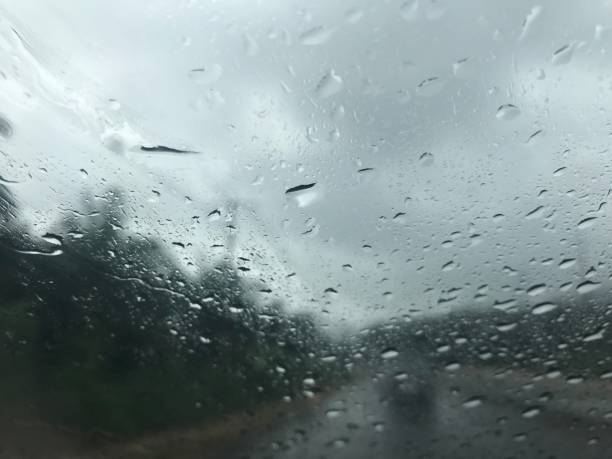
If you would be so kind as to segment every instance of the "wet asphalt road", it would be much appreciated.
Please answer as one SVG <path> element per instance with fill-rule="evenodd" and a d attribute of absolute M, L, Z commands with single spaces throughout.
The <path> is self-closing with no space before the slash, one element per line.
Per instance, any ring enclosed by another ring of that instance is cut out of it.
<path fill-rule="evenodd" d="M 4 424 L 0 438 L 0 458 L 13 459 L 320 459 L 397 459 L 401 458 L 496 459 L 542 458 L 547 459 L 612 459 L 612 379 L 579 380 L 559 375 L 534 374 L 524 371 L 504 371 L 492 368 L 463 368 L 455 372 L 438 375 L 432 383 L 431 398 L 416 397 L 401 405 L 389 397 L 388 385 L 364 375 L 348 386 L 311 401 L 272 404 L 250 417 L 230 417 L 211 425 L 156 434 L 129 442 L 102 442 L 43 424 L 13 420 Z"/>
<path fill-rule="evenodd" d="M 429 403 L 415 402 L 414 406 L 400 409 L 385 401 L 378 384 L 367 378 L 320 401 L 308 412 L 281 419 L 267 431 L 241 445 L 232 457 L 257 459 L 270 458 L 354 459 L 367 458 L 470 458 L 544 458 L 548 459 L 591 458 L 603 459 L 612 457 L 612 385 L 599 381 L 568 384 L 564 378 L 551 379 L 527 374 L 510 374 L 499 376 L 496 371 L 472 369 L 437 378 L 433 399 Z"/>

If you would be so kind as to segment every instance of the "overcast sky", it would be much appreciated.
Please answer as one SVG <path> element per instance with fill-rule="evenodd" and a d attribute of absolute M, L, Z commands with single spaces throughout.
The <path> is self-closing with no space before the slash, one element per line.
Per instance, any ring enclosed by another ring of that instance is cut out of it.
<path fill-rule="evenodd" d="M 519 309 L 561 295 L 576 296 L 576 287 L 592 265 L 591 281 L 604 283 L 611 274 L 609 236 L 612 227 L 605 204 L 610 187 L 610 108 L 612 100 L 612 3 L 608 1 L 475 1 L 300 1 L 66 0 L 61 2 L 0 0 L 0 115 L 13 125 L 12 136 L 0 139 L 0 174 L 18 197 L 34 231 L 43 234 L 65 209 L 77 209 L 84 188 L 96 193 L 120 185 L 127 193 L 133 231 L 162 240 L 178 259 L 207 265 L 229 254 L 210 245 L 226 242 L 230 209 L 239 232 L 232 257 L 249 257 L 247 277 L 264 280 L 289 309 L 311 311 L 332 329 L 352 328 L 416 312 L 437 313 L 460 307 L 490 307 L 514 297 Z M 138 146 L 165 145 L 199 154 L 144 154 Z M 543 283 L 548 287 L 533 297 L 525 292 L 530 286 Z M 311 189 L 286 195 L 287 188 L 315 183 Z M 215 208 L 223 214 L 219 220 L 205 218 Z M 184 249 L 171 245 L 176 241 L 193 245 Z M 575 264 L 558 265 L 568 258 L 578 258 Z"/>

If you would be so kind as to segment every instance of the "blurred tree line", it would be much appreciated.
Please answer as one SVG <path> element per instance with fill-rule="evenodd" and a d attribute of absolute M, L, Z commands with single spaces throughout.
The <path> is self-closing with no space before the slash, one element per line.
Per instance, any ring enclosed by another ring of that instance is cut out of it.
<path fill-rule="evenodd" d="M 368 373 L 380 371 L 384 350 L 394 349 L 403 355 L 410 373 L 410 359 L 426 360 L 435 371 L 445 372 L 449 364 L 526 369 L 543 374 L 559 370 L 563 375 L 597 378 L 612 372 L 612 334 L 608 333 L 612 311 L 604 286 L 587 294 L 556 295 L 554 311 L 535 316 L 529 307 L 519 304 L 507 310 L 484 307 L 458 310 L 445 315 L 392 320 L 367 328 L 339 343 L 332 343 L 308 315 L 288 315 L 280 303 L 262 304 L 249 282 L 230 260 L 200 270 L 197 276 L 188 276 L 158 242 L 127 231 L 128 217 L 120 191 L 112 190 L 95 199 L 84 199 L 81 210 L 66 213 L 53 234 L 35 235 L 20 219 L 18 205 L 8 189 L 0 184 L 0 369 L 0 399 L 5 411 L 27 409 L 48 422 L 128 436 L 208 421 L 231 412 L 254 410 L 261 404 L 337 386 L 349 379 L 345 364 L 353 362 Z M 315 388 L 303 380 L 315 380 Z M 335 361 L 322 357 L 336 355 Z"/>
<path fill-rule="evenodd" d="M 502 372 L 506 370 L 525 370 L 534 374 L 557 374 L 567 379 L 577 378 L 592 379 L 609 378 L 612 373 L 612 334 L 609 327 L 612 322 L 612 305 L 609 300 L 608 288 L 602 287 L 587 294 L 569 292 L 565 295 L 558 293 L 551 300 L 551 311 L 543 314 L 534 314 L 530 305 L 517 303 L 514 307 L 503 310 L 488 306 L 461 308 L 442 315 L 423 316 L 408 321 L 402 318 L 385 322 L 371 327 L 351 338 L 352 346 L 363 350 L 363 360 L 372 369 L 377 369 L 382 363 L 381 351 L 393 349 L 413 360 L 427 361 L 433 370 L 448 375 L 449 368 L 474 367 L 490 367 Z M 575 283 L 584 282 L 584 278 L 576 277 Z M 405 371 L 411 371 L 409 364 Z"/>
<path fill-rule="evenodd" d="M 0 185 L 0 361 L 3 367 L 0 398 L 6 406 L 27 406 L 45 420 L 85 430 L 96 430 L 127 436 L 210 420 L 226 413 L 252 409 L 269 400 L 299 396 L 306 388 L 302 380 L 313 377 L 319 391 L 347 377 L 339 358 L 336 363 L 322 362 L 321 357 L 337 350 L 309 316 L 284 314 L 282 304 L 260 305 L 246 280 L 230 261 L 202 270 L 196 278 L 186 275 L 157 242 L 131 233 L 124 228 L 127 218 L 121 192 L 110 190 L 101 198 L 84 200 L 83 209 L 66 215 L 54 233 L 36 237 L 19 220 L 18 206 L 8 189 Z M 48 256 L 58 249 L 62 254 Z"/>

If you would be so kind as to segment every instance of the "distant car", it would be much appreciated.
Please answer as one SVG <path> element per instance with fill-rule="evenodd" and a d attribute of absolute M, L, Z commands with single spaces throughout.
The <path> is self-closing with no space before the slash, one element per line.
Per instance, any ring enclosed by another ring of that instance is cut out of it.
<path fill-rule="evenodd" d="M 425 422 L 432 419 L 435 414 L 435 394 L 433 362 L 422 353 L 415 350 L 414 352 L 400 353 L 397 358 L 382 362 L 381 375 L 377 384 L 381 398 L 381 402 L 385 404 L 391 415 L 400 421 Z"/>

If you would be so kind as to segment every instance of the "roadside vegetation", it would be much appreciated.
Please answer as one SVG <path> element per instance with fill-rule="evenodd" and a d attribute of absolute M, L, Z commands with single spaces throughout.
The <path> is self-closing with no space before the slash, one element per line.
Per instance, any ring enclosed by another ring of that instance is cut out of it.
<path fill-rule="evenodd" d="M 128 218 L 121 192 L 112 189 L 99 199 L 83 199 L 83 208 L 56 223 L 53 234 L 33 235 L 20 220 L 18 207 L 6 187 L 0 190 L 0 344 L 0 359 L 3 376 L 0 382 L 0 395 L 3 405 L 17 411 L 26 409 L 47 422 L 87 431 L 97 431 L 124 437 L 210 421 L 227 414 L 254 410 L 264 403 L 314 394 L 347 378 L 341 359 L 328 363 L 321 358 L 338 350 L 317 328 L 312 318 L 306 315 L 287 315 L 282 304 L 260 302 L 256 290 L 231 260 L 205 266 L 196 276 L 187 276 L 157 241 L 145 239 L 125 229 Z"/>

